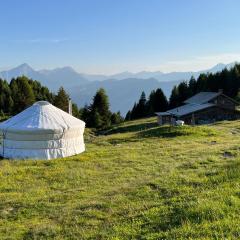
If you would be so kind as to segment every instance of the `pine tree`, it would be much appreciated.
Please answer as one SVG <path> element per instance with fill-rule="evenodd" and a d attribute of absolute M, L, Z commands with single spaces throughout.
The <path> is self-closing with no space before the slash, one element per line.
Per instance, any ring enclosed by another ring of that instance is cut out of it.
<path fill-rule="evenodd" d="M 14 105 L 13 109 L 14 113 L 17 113 L 32 105 L 35 101 L 35 97 L 32 88 L 29 83 L 27 78 L 24 76 L 11 80 L 10 86 L 12 91 L 12 99 L 14 103 Z"/>
<path fill-rule="evenodd" d="M 111 124 L 111 113 L 109 109 L 109 101 L 105 91 L 103 88 L 100 88 L 96 93 L 93 99 L 93 102 L 91 106 L 91 111 L 95 114 L 91 114 L 92 117 L 95 118 L 100 118 L 100 120 L 97 119 L 90 122 L 97 122 L 97 128 L 106 128 L 110 126 Z M 99 113 L 99 117 L 98 115 Z"/>
<path fill-rule="evenodd" d="M 74 117 L 79 118 L 80 118 L 80 112 L 78 108 L 77 104 L 73 103 L 72 106 L 72 113 Z"/>
<path fill-rule="evenodd" d="M 131 120 L 136 119 L 137 119 L 138 116 L 136 115 L 138 115 L 137 110 L 137 105 L 135 102 L 134 105 L 131 111 Z"/>
<path fill-rule="evenodd" d="M 139 101 L 137 105 L 137 118 L 141 118 L 146 116 L 147 115 L 147 111 L 146 104 L 147 103 L 146 98 L 145 92 L 142 92 L 141 96 L 140 97 Z"/>
<path fill-rule="evenodd" d="M 188 85 L 187 81 L 185 81 L 181 82 L 178 86 L 178 98 L 179 104 L 182 104 L 185 100 L 191 96 L 191 93 L 188 87 Z"/>
<path fill-rule="evenodd" d="M 101 127 L 101 130 L 104 126 L 104 123 L 101 116 L 97 110 L 95 108 L 91 113 L 92 117 L 91 115 L 91 119 L 92 123 L 91 121 L 90 126 L 95 128 L 100 129 Z"/>
<path fill-rule="evenodd" d="M 174 108 L 180 105 L 179 98 L 178 87 L 176 86 L 174 86 L 171 93 L 169 101 L 169 108 Z"/>
<path fill-rule="evenodd" d="M 154 112 L 162 112 L 166 111 L 168 107 L 168 103 L 167 99 L 162 90 L 163 89 L 158 88 L 155 92 L 155 95 L 153 105 Z"/>
<path fill-rule="evenodd" d="M 200 76 L 198 77 L 196 86 L 197 92 L 205 91 L 208 90 L 207 81 L 207 75 L 205 74 L 200 74 Z"/>
<path fill-rule="evenodd" d="M 31 80 L 30 78 L 29 83 L 31 86 L 33 90 L 36 100 L 36 101 L 40 101 L 42 100 L 47 101 L 51 103 L 53 103 L 54 96 L 53 95 L 49 90 L 48 88 L 41 85 L 41 83 L 35 80 Z"/>
<path fill-rule="evenodd" d="M 125 118 L 126 122 L 127 121 L 131 120 L 131 111 L 129 110 L 126 115 Z"/>
<path fill-rule="evenodd" d="M 86 105 L 81 109 L 80 109 L 79 113 L 80 111 L 80 117 L 84 122 L 85 120 L 86 125 L 89 127 L 90 127 L 89 125 L 89 121 L 90 111 L 91 111 L 88 105 Z"/>
<path fill-rule="evenodd" d="M 188 85 L 189 87 L 189 92 L 190 96 L 192 96 L 196 94 L 197 92 L 197 88 L 196 87 L 197 83 L 196 79 L 192 76 L 190 80 Z"/>
<path fill-rule="evenodd" d="M 122 122 L 123 120 L 122 116 L 121 116 L 120 112 L 116 112 L 118 113 L 112 113 L 111 118 L 111 124 L 118 124 Z"/>
<path fill-rule="evenodd" d="M 68 107 L 69 109 L 69 96 L 66 92 L 63 87 L 60 87 L 57 94 L 54 98 L 54 101 L 53 102 L 55 106 L 61 109 L 66 112 L 70 111 L 69 110 Z"/>

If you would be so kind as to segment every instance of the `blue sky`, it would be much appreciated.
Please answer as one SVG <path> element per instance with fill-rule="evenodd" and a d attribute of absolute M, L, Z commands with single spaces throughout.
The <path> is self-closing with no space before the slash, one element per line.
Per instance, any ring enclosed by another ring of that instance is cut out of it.
<path fill-rule="evenodd" d="M 158 70 L 167 72 L 172 71 L 198 70 L 208 68 L 219 62 L 228 63 L 234 61 L 240 61 L 240 16 L 239 12 L 240 6 L 239 0 L 119 0 L 43 0 L 39 1 L 31 0 L 10 0 L 1 2 L 0 27 L 0 69 L 9 68 L 26 62 L 37 69 L 71 66 L 80 72 L 109 74 L 124 71 L 131 71 L 135 72 L 145 70 L 154 71 Z"/>

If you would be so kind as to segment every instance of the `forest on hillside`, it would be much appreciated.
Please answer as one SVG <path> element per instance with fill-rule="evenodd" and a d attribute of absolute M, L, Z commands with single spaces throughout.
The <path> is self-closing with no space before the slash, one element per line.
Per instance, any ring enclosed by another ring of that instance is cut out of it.
<path fill-rule="evenodd" d="M 229 69 L 226 68 L 219 72 L 215 73 L 201 73 L 197 79 L 193 77 L 189 80 L 182 81 L 181 83 L 173 87 L 169 100 L 165 96 L 161 90 L 162 89 L 153 90 L 150 94 L 148 98 L 146 98 L 145 93 L 142 93 L 138 102 L 134 104 L 133 108 L 127 113 L 126 118 L 127 120 L 136 119 L 149 116 L 153 116 L 155 112 L 162 112 L 182 105 L 185 100 L 200 92 L 205 91 L 217 92 L 221 89 L 224 94 L 240 102 L 240 64 L 236 64 L 233 68 Z"/>
<path fill-rule="evenodd" d="M 170 98 L 168 100 L 161 88 L 153 90 L 148 97 L 142 91 L 139 101 L 135 103 L 131 110 L 129 110 L 125 118 L 127 120 L 137 119 L 150 116 L 154 116 L 155 112 L 161 112 L 179 106 L 188 98 L 202 91 L 211 91 L 215 92 L 220 89 L 228 96 L 233 98 L 237 101 L 240 101 L 240 64 L 236 64 L 233 68 L 223 70 L 214 74 L 213 73 L 201 74 L 196 80 L 193 76 L 190 80 L 186 80 L 175 86 L 172 90 Z M 68 106 L 69 96 L 66 92 L 63 87 L 60 87 L 58 92 L 55 94 L 50 91 L 47 87 L 41 85 L 39 81 L 33 80 L 23 76 L 14 78 L 8 83 L 6 80 L 0 79 L 0 117 L 4 119 L 6 117 L 15 115 L 33 104 L 34 102 L 42 100 L 48 101 L 57 107 L 67 112 L 68 112 Z M 84 107 L 79 109 L 77 105 L 73 103 L 73 115 L 85 121 L 88 127 L 100 129 L 105 129 L 124 120 L 120 113 L 121 112 L 113 113 L 110 110 L 110 104 L 107 94 L 104 89 L 100 88 L 93 97 L 92 102 Z"/>
<path fill-rule="evenodd" d="M 22 77 L 13 78 L 9 84 L 6 80 L 0 79 L 0 119 L 5 119 L 9 117 L 17 114 L 33 104 L 34 102 L 43 100 L 51 103 L 64 111 L 68 112 L 69 102 L 70 97 L 64 89 L 63 87 L 60 87 L 57 94 L 52 93 L 47 87 L 40 85 L 42 84 L 38 81 L 30 79 L 24 76 L 20 76 Z M 120 112 L 114 113 L 110 112 L 110 105 L 107 94 L 104 89 L 99 89 L 96 93 L 91 104 L 79 109 L 75 103 L 72 103 L 72 115 L 85 121 L 88 127 L 96 128 L 101 129 L 107 128 L 113 124 L 120 123 L 123 119 L 120 114 Z"/>

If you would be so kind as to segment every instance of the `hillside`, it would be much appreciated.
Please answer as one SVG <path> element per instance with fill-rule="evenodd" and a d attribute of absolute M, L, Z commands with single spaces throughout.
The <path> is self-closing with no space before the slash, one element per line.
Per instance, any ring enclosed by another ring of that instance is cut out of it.
<path fill-rule="evenodd" d="M 9 81 L 15 77 L 24 75 L 35 80 L 40 81 L 42 85 L 47 86 L 52 91 L 56 93 L 60 86 L 62 86 L 67 90 L 73 100 L 77 103 L 79 107 L 84 107 L 84 105 L 90 103 L 94 95 L 99 88 L 105 88 L 110 98 L 111 106 L 111 110 L 115 112 L 121 111 L 123 117 L 139 98 L 142 91 L 144 91 L 148 95 L 153 90 L 157 88 L 161 88 L 166 96 L 169 97 L 174 86 L 179 84 L 182 80 L 189 80 L 193 75 L 196 79 L 201 73 L 206 73 L 208 72 L 215 73 L 224 69 L 225 68 L 229 69 L 235 65 L 235 63 L 223 64 L 218 64 L 214 67 L 196 72 L 188 71 L 190 72 L 175 72 L 163 73 L 159 71 L 154 72 L 144 71 L 138 72 L 138 73 L 124 72 L 112 75 L 99 75 L 80 73 L 70 67 L 65 67 L 53 69 L 37 70 L 25 63 L 6 71 L 0 71 L 0 78 L 6 79 Z"/>
<path fill-rule="evenodd" d="M 230 122 L 224 122 L 208 126 L 158 127 L 155 122 L 155 117 L 126 123 L 115 127 L 107 132 L 106 136 L 94 136 L 88 128 L 86 132 L 86 153 L 77 156 L 50 161 L 12 161 L 4 160 L 0 161 L 0 239 L 152 239 L 236 239 L 240 237 L 240 194 L 239 190 L 240 174 L 239 150 L 240 142 L 240 121 Z"/>
<path fill-rule="evenodd" d="M 158 88 L 162 88 L 169 96 L 172 89 L 175 85 L 179 84 L 180 81 L 168 82 L 160 82 L 155 79 L 139 79 L 133 78 L 131 79 L 127 79 L 119 81 L 111 80 L 91 82 L 91 83 L 85 86 L 76 86 L 68 91 L 71 92 L 71 96 L 74 102 L 76 102 L 79 106 L 84 107 L 85 103 L 90 103 L 97 90 L 102 87 L 106 90 L 106 92 L 109 97 L 111 111 L 116 112 L 120 110 L 122 115 L 125 116 L 128 110 L 131 109 L 135 102 L 138 101 L 143 90 L 148 96 L 151 91 Z"/>

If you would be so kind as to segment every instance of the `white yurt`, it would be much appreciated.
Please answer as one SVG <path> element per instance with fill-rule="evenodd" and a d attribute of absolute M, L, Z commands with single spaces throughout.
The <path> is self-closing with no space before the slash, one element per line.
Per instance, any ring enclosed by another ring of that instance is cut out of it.
<path fill-rule="evenodd" d="M 85 150 L 83 135 L 85 127 L 85 123 L 60 109 L 45 101 L 39 101 L 34 104 L 20 113 L 4 122 L 0 123 L 0 154 L 3 158 L 18 159 L 50 159 L 66 157 L 81 153 Z"/>

